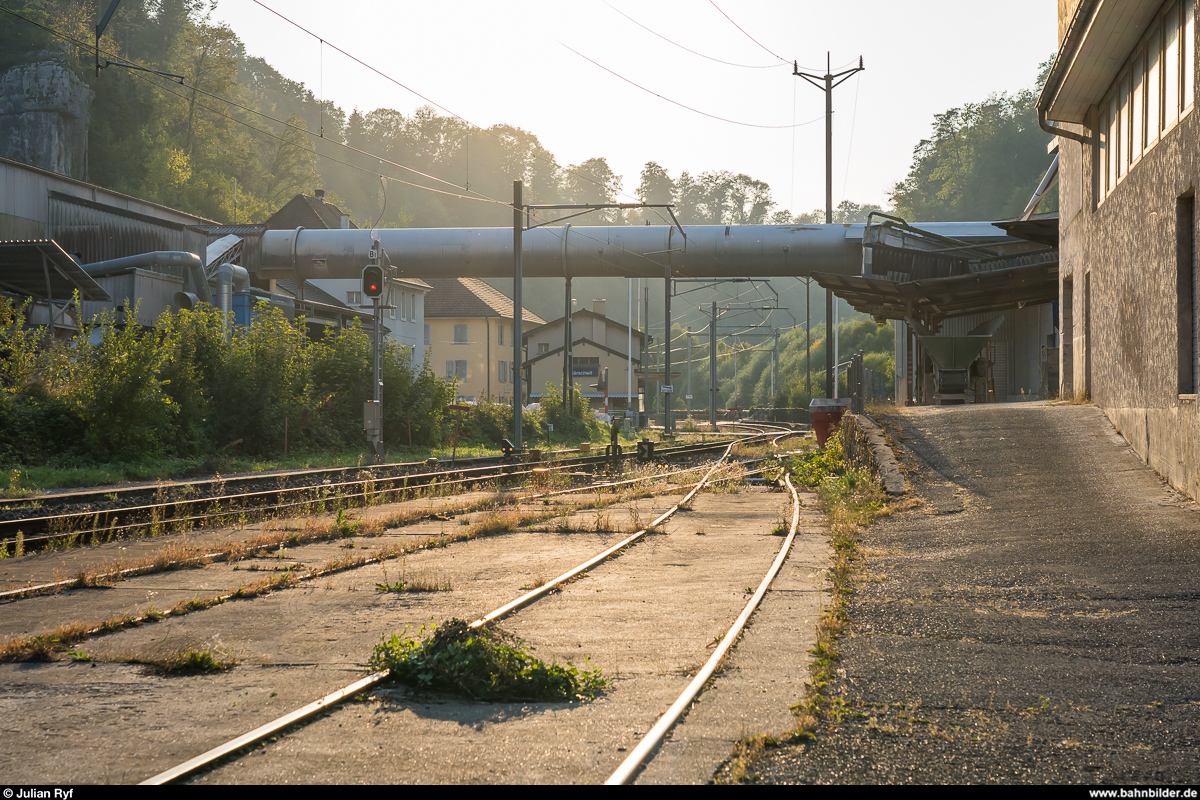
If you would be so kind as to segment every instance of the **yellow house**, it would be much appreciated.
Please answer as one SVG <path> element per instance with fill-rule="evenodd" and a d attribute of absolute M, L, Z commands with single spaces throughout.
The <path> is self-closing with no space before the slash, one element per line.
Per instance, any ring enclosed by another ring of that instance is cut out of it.
<path fill-rule="evenodd" d="M 433 278 L 425 280 L 431 287 L 424 300 L 424 344 L 433 370 L 447 379 L 457 379 L 456 399 L 460 401 L 492 402 L 511 402 L 513 395 L 513 301 L 504 294 L 481 280 L 472 278 Z M 526 309 L 522 313 L 523 327 L 544 325 L 544 320 Z"/>

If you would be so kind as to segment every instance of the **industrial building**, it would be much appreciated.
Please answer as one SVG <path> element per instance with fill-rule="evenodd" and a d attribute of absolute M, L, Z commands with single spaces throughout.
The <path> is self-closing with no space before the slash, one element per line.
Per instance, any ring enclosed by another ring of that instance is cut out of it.
<path fill-rule="evenodd" d="M 1059 51 L 1037 105 L 1043 127 L 1054 134 L 1060 165 L 1060 299 L 1063 330 L 1060 376 L 1063 396 L 1089 398 L 1102 409 L 1135 451 L 1175 487 L 1200 499 L 1200 419 L 1197 402 L 1200 367 L 1196 251 L 1196 189 L 1200 173 L 1200 129 L 1194 110 L 1197 44 L 1194 0 L 1155 2 L 1128 0 L 1058 0 Z"/>

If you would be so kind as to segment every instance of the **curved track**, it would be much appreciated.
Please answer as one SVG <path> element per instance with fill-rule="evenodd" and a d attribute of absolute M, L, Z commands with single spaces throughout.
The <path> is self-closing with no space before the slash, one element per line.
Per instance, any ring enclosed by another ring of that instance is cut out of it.
<path fill-rule="evenodd" d="M 387 680 L 389 672 L 384 670 L 358 680 L 307 705 L 146 780 L 144 784 L 155 785 L 178 781 L 212 766 L 249 747 L 290 727 L 309 719 L 350 698 Z M 715 471 L 729 456 L 737 442 L 729 442 L 721 458 L 712 463 L 703 479 L 695 484 L 685 497 L 642 529 L 542 585 L 489 612 L 471 623 L 472 627 L 488 625 L 538 600 L 600 564 L 621 554 L 673 515 L 709 483 Z M 716 666 L 733 645 L 743 626 L 764 594 L 783 561 L 794 537 L 799 516 L 799 498 L 789 482 L 793 509 L 790 533 L 775 562 L 732 630 L 726 636 L 703 674 L 692 681 L 697 691 L 708 679 Z M 628 776 L 617 782 L 626 782 L 646 760 L 660 740 L 648 741 L 629 758 Z M 742 426 L 754 428 L 757 433 L 748 438 L 768 438 L 777 446 L 778 441 L 796 432 L 774 426 Z M 682 710 L 670 722 L 660 723 L 664 734 Z M 692 701 L 682 699 L 675 704 L 683 709 Z M 580 490 L 570 489 L 548 493 L 542 496 Z"/>

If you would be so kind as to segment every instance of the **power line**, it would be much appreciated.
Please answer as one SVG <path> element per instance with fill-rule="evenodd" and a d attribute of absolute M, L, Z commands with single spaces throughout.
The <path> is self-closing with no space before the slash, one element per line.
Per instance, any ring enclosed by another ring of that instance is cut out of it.
<path fill-rule="evenodd" d="M 778 69 L 782 64 L 760 65 L 746 65 L 715 58 L 682 45 L 648 27 L 614 6 L 606 0 L 602 0 L 606 6 L 648 32 L 676 47 L 702 58 L 718 63 L 735 67 L 753 69 Z"/>
<path fill-rule="evenodd" d="M 478 199 L 507 206 L 511 204 L 484 195 L 457 184 L 341 142 L 325 138 L 318 133 L 277 118 L 267 113 L 193 85 L 188 87 L 193 93 L 200 94 L 239 109 L 262 117 L 280 125 L 343 148 L 377 160 L 400 169 L 459 190 L 472 192 L 476 197 L 455 194 L 396 179 L 396 181 L 419 188 L 466 199 Z M 88 46 L 74 37 L 26 17 L 5 6 L 0 6 L 0 10 L 76 45 Z M 100 50 L 105 57 L 117 58 L 138 68 L 140 72 L 147 72 L 148 68 L 112 52 Z M 186 100 L 186 96 L 170 90 L 155 81 L 151 83 L 163 91 Z M 204 106 L 200 107 L 222 116 L 219 112 Z M 227 117 L 243 124 L 249 124 L 232 117 Z M 147 77 L 138 73 L 137 77 Z"/>
<path fill-rule="evenodd" d="M 253 0 L 257 5 L 338 52 L 372 72 L 402 88 L 467 125 L 502 142 L 503 138 L 490 130 L 476 124 L 372 65 L 324 39 L 307 28 L 278 11 L 268 6 L 260 0 Z M 561 170 L 565 173 L 577 176 L 603 189 L 603 184 L 584 173 L 564 168 L 555 161 L 532 153 L 532 157 Z M 633 196 L 618 190 L 618 194 L 634 199 Z"/>
<path fill-rule="evenodd" d="M 760 42 L 752 36 L 738 24 L 716 4 L 715 0 L 709 0 L 715 9 L 748 38 L 762 49 L 784 63 L 791 63 L 766 47 Z"/>
<path fill-rule="evenodd" d="M 452 187 L 469 191 L 471 195 L 460 194 L 410 182 L 346 162 L 315 150 L 317 156 L 368 174 L 434 193 L 461 199 L 491 203 L 512 209 L 512 204 L 464 187 L 333 139 L 322 139 L 331 144 Z M 192 91 L 247 112 L 261 116 L 276 123 L 316 138 L 316 134 L 306 128 L 280 120 L 266 113 L 194 86 L 189 87 Z M 5 6 L 0 6 L 0 10 L 74 44 L 81 46 L 91 46 L 71 36 L 23 16 Z M 284 143 L 288 143 L 286 139 L 274 133 L 256 127 L 245 120 L 241 120 L 197 102 L 197 106 L 203 110 L 245 126 L 255 132 Z M 149 73 L 135 72 L 135 76 L 149 81 L 159 90 L 188 101 L 186 96 L 152 80 Z M 647 261 L 659 268 L 663 265 L 646 255 L 617 246 L 617 250 Z M 576 236 L 612 247 L 611 243 L 583 233 L 577 229 L 571 229 Z M 605 259 L 600 259 L 617 271 L 632 275 L 633 271 Z M 117 54 L 106 51 L 99 51 L 107 57 L 122 58 Z M 535 218 L 539 216 L 539 210 L 531 209 L 527 212 Z"/>
<path fill-rule="evenodd" d="M 787 129 L 807 125 L 820 120 L 820 117 L 798 125 L 768 125 L 744 122 L 723 117 L 705 112 L 671 99 L 649 89 L 625 77 L 565 44 L 559 41 L 562 46 L 601 69 L 643 91 L 653 95 L 667 102 L 706 117 L 737 125 L 763 129 Z"/>

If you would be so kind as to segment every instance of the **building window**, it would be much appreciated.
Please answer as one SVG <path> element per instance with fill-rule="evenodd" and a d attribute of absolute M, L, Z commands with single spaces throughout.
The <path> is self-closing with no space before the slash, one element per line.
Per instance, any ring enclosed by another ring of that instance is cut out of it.
<path fill-rule="evenodd" d="M 1195 35 L 1195 9 L 1193 0 L 1166 4 L 1126 63 L 1099 107 L 1101 111 L 1097 126 L 1100 144 L 1096 165 L 1101 199 L 1112 192 L 1124 176 L 1194 105 Z"/>
<path fill-rule="evenodd" d="M 508 361 L 498 361 L 498 377 L 499 383 L 504 384 L 508 382 Z"/>
<path fill-rule="evenodd" d="M 1200 282 L 1197 278 L 1196 249 L 1195 200 L 1193 193 L 1177 198 L 1177 291 L 1178 313 L 1178 393 L 1196 395 L 1200 390 L 1200 322 L 1198 318 Z"/>
<path fill-rule="evenodd" d="M 446 378 L 450 379 L 467 380 L 467 361 L 462 358 L 457 360 L 446 360 Z"/>
<path fill-rule="evenodd" d="M 429 324 L 424 324 L 424 346 L 431 346 L 431 329 Z"/>
<path fill-rule="evenodd" d="M 549 352 L 549 344 L 541 341 L 538 345 L 538 349 L 537 351 L 539 355 L 544 354 Z"/>
<path fill-rule="evenodd" d="M 362 291 L 346 291 L 347 305 L 353 307 L 362 305 Z"/>
<path fill-rule="evenodd" d="M 458 345 L 465 345 L 469 343 L 468 334 L 468 326 L 465 324 L 455 324 L 453 328 L 453 344 Z"/>
<path fill-rule="evenodd" d="M 503 324 L 498 324 L 498 344 L 502 346 L 504 345 L 504 328 Z"/>

